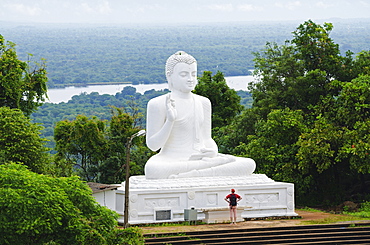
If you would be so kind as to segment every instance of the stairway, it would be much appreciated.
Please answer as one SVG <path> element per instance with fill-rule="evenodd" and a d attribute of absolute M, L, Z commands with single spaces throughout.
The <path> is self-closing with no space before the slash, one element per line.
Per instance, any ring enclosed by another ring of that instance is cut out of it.
<path fill-rule="evenodd" d="M 219 230 L 215 230 L 192 232 L 188 232 L 179 234 L 173 233 L 149 234 L 145 234 L 145 244 L 227 244 L 288 244 L 292 245 L 313 244 L 370 244 L 370 222 L 365 223 L 337 224 L 296 226 L 284 227 L 258 228 L 236 229 L 238 228 Z"/>

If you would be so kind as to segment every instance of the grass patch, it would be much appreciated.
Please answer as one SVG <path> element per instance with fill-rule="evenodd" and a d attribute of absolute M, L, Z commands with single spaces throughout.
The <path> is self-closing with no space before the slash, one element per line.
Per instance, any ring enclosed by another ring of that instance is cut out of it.
<path fill-rule="evenodd" d="M 307 225 L 328 224 L 350 221 L 365 220 L 369 220 L 370 218 L 370 202 L 362 203 L 359 212 L 345 212 L 345 210 L 342 214 L 332 215 L 331 215 L 322 219 L 310 220 L 305 220 L 301 221 L 302 224 Z M 308 207 L 304 207 L 306 208 L 295 209 L 297 210 L 320 213 L 328 213 L 326 212 L 321 210 Z"/>
<path fill-rule="evenodd" d="M 343 212 L 344 214 L 352 216 L 359 217 L 366 219 L 370 219 L 370 202 L 364 202 L 363 204 L 362 202 L 360 209 L 359 208 L 358 212 Z"/>
<path fill-rule="evenodd" d="M 305 208 L 301 208 L 297 209 L 296 207 L 296 210 L 306 211 L 311 212 L 320 212 L 320 213 L 324 211 L 321 210 L 308 207 L 303 207 Z"/>
<path fill-rule="evenodd" d="M 196 222 L 192 221 L 186 221 L 182 222 L 177 222 L 159 223 L 155 223 L 143 224 L 137 225 L 143 232 L 144 233 L 148 234 L 153 233 L 151 234 L 166 233 L 173 233 L 184 232 L 184 229 L 186 229 L 186 227 L 206 224 L 206 223 L 199 221 Z"/>
<path fill-rule="evenodd" d="M 369 220 L 370 218 L 370 202 L 366 202 L 361 204 L 361 207 L 358 212 L 349 212 L 343 211 L 343 213 L 339 215 L 332 216 L 325 218 L 316 220 L 302 221 L 302 224 L 326 224 L 342 222 L 350 221 Z M 319 212 L 326 213 L 323 211 L 306 207 L 307 208 L 300 209 L 300 210 L 312 212 Z"/>
<path fill-rule="evenodd" d="M 326 218 L 314 220 L 301 221 L 302 224 L 310 225 L 319 224 L 330 224 L 334 223 L 350 221 L 367 220 L 366 218 L 358 217 L 360 216 L 343 215 L 340 215 L 336 216 L 331 216 Z"/>
<path fill-rule="evenodd" d="M 173 237 L 186 237 L 188 236 L 184 233 L 162 233 L 164 234 L 160 233 L 162 234 L 151 234 L 146 237 L 151 238 L 158 238 Z"/>
<path fill-rule="evenodd" d="M 182 222 L 177 222 L 159 223 L 153 223 L 143 224 L 135 225 L 143 228 L 146 227 L 170 227 L 183 226 L 198 225 L 207 224 L 201 221 L 184 221 Z"/>

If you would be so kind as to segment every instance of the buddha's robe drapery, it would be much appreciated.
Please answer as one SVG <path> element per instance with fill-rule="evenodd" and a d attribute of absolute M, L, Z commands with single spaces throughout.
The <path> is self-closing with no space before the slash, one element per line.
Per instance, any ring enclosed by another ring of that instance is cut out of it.
<path fill-rule="evenodd" d="M 251 159 L 232 156 L 218 153 L 213 157 L 206 157 L 200 158 L 195 155 L 200 152 L 202 148 L 213 148 L 217 153 L 217 146 L 211 137 L 211 104 L 209 99 L 192 93 L 190 99 L 176 100 L 176 104 L 181 103 L 187 109 L 178 111 L 177 119 L 174 122 L 168 139 L 163 146 L 158 154 L 151 157 L 146 164 L 145 169 L 145 175 L 147 179 L 159 179 L 189 177 L 212 176 L 240 176 L 252 174 L 255 168 L 255 162 Z M 147 111 L 147 137 L 151 136 L 163 125 L 166 120 L 166 100 L 167 94 L 155 98 L 149 101 Z"/>

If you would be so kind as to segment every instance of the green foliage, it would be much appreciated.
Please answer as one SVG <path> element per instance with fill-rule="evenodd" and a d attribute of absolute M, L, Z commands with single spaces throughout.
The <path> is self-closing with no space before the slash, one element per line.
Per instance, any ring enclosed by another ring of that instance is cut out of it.
<path fill-rule="evenodd" d="M 256 135 L 252 135 L 248 137 L 249 143 L 244 146 L 244 156 L 250 157 L 258 163 L 256 171 L 260 173 L 263 173 L 276 180 L 294 182 L 297 184 L 297 188 L 300 189 L 304 188 L 307 180 L 302 178 L 299 182 L 296 178 L 298 172 L 297 165 L 297 160 L 294 158 L 298 151 L 298 147 L 294 145 L 301 133 L 305 131 L 306 127 L 304 124 L 303 111 L 286 109 L 284 110 L 274 110 L 269 113 L 267 120 L 261 120 L 256 123 Z M 243 148 L 242 144 L 239 148 Z"/>
<path fill-rule="evenodd" d="M 126 241 L 130 244 L 134 244 L 133 241 L 142 241 L 138 230 L 119 231 L 115 229 L 117 225 L 116 219 L 118 215 L 114 212 L 97 204 L 91 194 L 91 189 L 77 177 L 61 178 L 55 178 L 37 174 L 27 170 L 25 166 L 18 164 L 7 164 L 0 166 L 0 194 L 2 198 L 0 200 L 0 235 L 2 239 L 1 244 L 94 244 L 98 245 L 107 244 L 122 244 Z"/>
<path fill-rule="evenodd" d="M 135 126 L 135 116 L 132 116 L 124 112 L 123 109 L 117 108 L 112 108 L 112 116 L 110 123 L 109 132 L 107 136 L 109 147 L 109 156 L 103 163 L 101 167 L 101 175 L 98 182 L 109 183 L 116 183 L 121 182 L 126 179 L 126 173 L 125 168 L 126 162 L 128 141 L 132 135 L 139 131 L 141 129 Z M 149 157 L 153 154 L 145 145 L 142 137 L 134 138 L 129 150 L 130 150 L 130 175 L 144 175 L 144 166 Z"/>
<path fill-rule="evenodd" d="M 240 95 L 241 101 L 242 102 L 240 102 L 244 109 L 245 108 L 251 108 L 252 106 L 253 100 L 251 95 L 248 91 L 238 90 L 237 93 L 239 97 Z"/>
<path fill-rule="evenodd" d="M 346 211 L 344 212 L 345 214 L 353 216 L 358 217 L 369 219 L 370 217 L 370 202 L 368 201 L 361 203 L 359 210 L 356 212 L 352 212 Z"/>
<path fill-rule="evenodd" d="M 25 116 L 19 109 L 11 109 L 8 107 L 0 107 L 0 165 L 10 161 L 23 163 L 29 167 L 33 171 L 39 173 L 46 173 L 50 170 L 49 165 L 50 160 L 48 154 L 46 153 L 48 149 L 45 146 L 45 140 L 39 136 L 42 126 L 32 123 L 30 119 Z"/>
<path fill-rule="evenodd" d="M 346 60 L 340 56 L 339 46 L 329 37 L 329 33 L 332 29 L 332 24 L 324 23 L 323 27 L 310 21 L 307 21 L 298 27 L 294 33 L 294 38 L 290 41 L 286 41 L 285 45 L 280 46 L 275 43 L 267 43 L 266 48 L 260 53 L 255 53 L 255 74 L 259 79 L 252 83 L 249 87 L 254 99 L 254 105 L 262 110 L 266 116 L 271 109 L 282 109 L 286 108 L 303 110 L 307 111 L 309 106 L 317 104 L 323 96 L 330 95 L 336 95 L 338 91 L 328 89 L 328 85 L 333 78 L 341 79 L 339 71 Z"/>
<path fill-rule="evenodd" d="M 25 62 L 18 59 L 15 48 L 15 44 L 11 42 L 6 42 L 2 35 L 0 35 L 0 106 L 6 106 L 12 108 L 17 108 L 23 111 L 28 116 L 37 109 L 37 107 L 41 105 L 45 98 L 47 90 L 46 86 L 47 78 L 46 74 L 45 63 L 40 64 L 35 64 L 35 68 L 31 70 L 31 65 L 29 61 Z"/>
<path fill-rule="evenodd" d="M 249 141 L 247 135 L 255 135 L 255 126 L 256 122 L 260 116 L 256 112 L 255 108 L 249 108 L 244 110 L 241 114 L 235 117 L 231 124 L 221 128 L 214 133 L 213 136 L 219 147 L 219 151 L 223 153 L 228 153 L 236 155 L 241 155 L 245 153 L 244 148 L 243 150 L 243 145 L 248 144 Z"/>
<path fill-rule="evenodd" d="M 366 201 L 368 202 L 361 203 L 361 207 L 360 207 L 359 211 L 369 212 L 370 214 L 370 201 Z"/>
<path fill-rule="evenodd" d="M 87 116 L 80 115 L 71 121 L 66 120 L 58 122 L 55 128 L 54 136 L 56 141 L 56 153 L 55 158 L 56 168 L 62 176 L 68 176 L 76 171 L 85 181 L 93 181 L 103 183 L 119 183 L 126 179 L 125 170 L 128 139 L 135 133 L 139 131 L 140 127 L 135 127 L 135 121 L 139 119 L 124 112 L 124 109 L 113 107 L 111 109 L 112 116 L 109 122 L 103 121 L 95 117 L 88 118 Z M 142 139 L 135 138 L 130 146 L 130 151 L 131 155 L 130 159 L 131 175 L 139 175 L 144 174 L 144 165 L 150 156 L 155 154 L 148 149 Z"/>
<path fill-rule="evenodd" d="M 370 106 L 369 79 L 368 73 L 370 65 L 369 52 L 361 51 L 354 59 L 350 50 L 342 57 L 339 47 L 329 36 L 333 28 L 333 24 L 327 23 L 319 25 L 311 21 L 306 21 L 293 32 L 293 39 L 282 45 L 268 42 L 261 52 L 255 54 L 255 74 L 257 78 L 249 87 L 253 97 L 253 107 L 240 114 L 231 124 L 219 131 L 224 133 L 218 141 L 226 144 L 225 149 L 236 154 L 253 158 L 257 163 L 257 172 L 266 174 L 276 180 L 295 182 L 298 203 L 308 204 L 341 202 L 346 199 L 363 197 L 367 192 L 366 183 L 370 178 L 369 155 L 370 144 L 369 139 Z"/>
<path fill-rule="evenodd" d="M 145 240 L 141 229 L 137 227 L 127 227 L 129 228 L 121 229 L 116 229 L 115 232 L 111 238 L 111 244 L 114 245 L 122 244 L 133 245 L 143 245 L 145 244 Z"/>
<path fill-rule="evenodd" d="M 333 41 L 329 36 L 333 28 L 333 24 L 329 23 L 325 23 L 322 25 L 317 24 L 310 20 L 298 26 L 298 28 L 293 33 L 294 38 L 291 43 L 295 45 L 297 52 L 297 57 L 303 62 L 305 71 L 312 71 L 316 70 L 325 71 L 327 78 L 333 78 L 340 79 L 336 76 L 341 65 L 341 58 L 340 54 L 339 45 L 333 42 Z"/>
<path fill-rule="evenodd" d="M 105 160 L 108 155 L 108 143 L 105 137 L 106 126 L 104 122 L 94 117 L 90 118 L 80 115 L 73 121 L 61 121 L 57 123 L 55 130 L 56 149 L 61 159 L 64 159 L 72 165 L 75 164 L 76 169 L 77 169 L 86 181 L 95 181 L 98 177 L 98 170 L 103 161 Z"/>
<path fill-rule="evenodd" d="M 315 122 L 312 128 L 306 132 L 302 134 L 297 142 L 297 144 L 300 148 L 297 156 L 300 162 L 299 166 L 303 173 L 311 172 L 308 170 L 312 168 L 319 173 L 321 173 L 329 168 L 334 164 L 335 164 L 334 160 L 342 138 L 344 133 L 341 128 L 336 127 L 332 124 L 327 122 L 326 118 L 319 117 Z"/>
<path fill-rule="evenodd" d="M 218 128 L 224 126 L 230 123 L 234 118 L 242 109 L 240 102 L 240 98 L 236 91 L 229 88 L 222 72 L 218 71 L 216 75 L 212 76 L 212 72 L 206 70 L 198 80 L 198 84 L 193 92 L 208 98 L 211 102 L 212 106 L 212 128 Z"/>

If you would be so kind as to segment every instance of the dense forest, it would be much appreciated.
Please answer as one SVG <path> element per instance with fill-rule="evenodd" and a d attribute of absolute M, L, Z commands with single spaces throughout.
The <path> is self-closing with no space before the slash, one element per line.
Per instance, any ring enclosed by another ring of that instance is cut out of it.
<path fill-rule="evenodd" d="M 226 76 L 248 75 L 254 66 L 252 53 L 261 50 L 267 41 L 282 44 L 291 36 L 291 32 L 300 23 L 296 22 L 237 22 L 231 23 L 196 24 L 182 25 L 81 25 L 55 25 L 0 23 L 0 33 L 8 40 L 17 44 L 17 52 L 21 60 L 30 60 L 38 61 L 43 57 L 46 61 L 49 80 L 48 88 L 78 85 L 116 83 L 165 83 L 164 70 L 164 64 L 169 55 L 179 50 L 183 50 L 193 55 L 199 62 L 198 72 L 209 71 L 215 73 L 219 70 Z M 336 20 L 332 36 L 341 47 L 342 52 L 350 50 L 356 53 L 370 48 L 370 21 L 352 20 Z M 27 55 L 34 54 L 33 58 Z"/>

